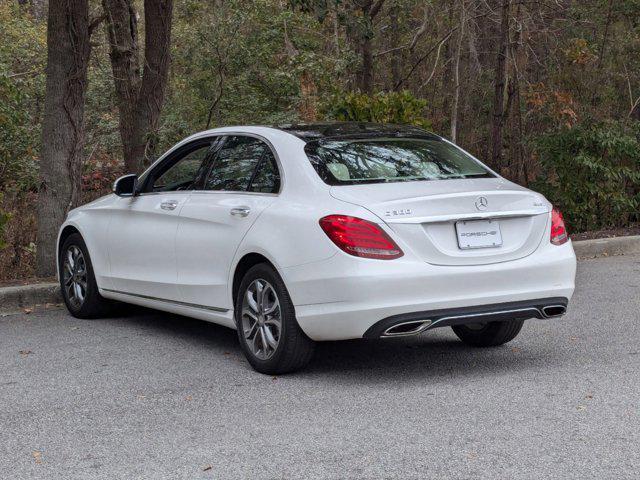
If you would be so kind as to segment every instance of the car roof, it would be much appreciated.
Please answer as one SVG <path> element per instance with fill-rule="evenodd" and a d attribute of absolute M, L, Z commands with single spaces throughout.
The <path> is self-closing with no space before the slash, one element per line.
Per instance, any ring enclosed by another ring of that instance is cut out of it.
<path fill-rule="evenodd" d="M 326 123 L 306 123 L 277 125 L 273 127 L 286 132 L 287 132 L 307 142 L 325 139 L 338 138 L 356 138 L 386 136 L 398 136 L 440 138 L 435 135 L 420 128 L 408 125 L 385 124 L 366 122 L 328 122 Z"/>

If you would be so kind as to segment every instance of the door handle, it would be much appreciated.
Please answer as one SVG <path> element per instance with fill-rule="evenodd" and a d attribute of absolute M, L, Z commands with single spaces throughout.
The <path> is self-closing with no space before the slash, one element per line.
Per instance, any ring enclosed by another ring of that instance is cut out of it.
<path fill-rule="evenodd" d="M 162 210 L 168 210 L 170 211 L 175 209 L 178 205 L 178 201 L 174 200 L 166 200 L 168 201 L 163 201 L 160 206 Z"/>
<path fill-rule="evenodd" d="M 235 207 L 230 210 L 230 214 L 234 216 L 245 217 L 249 215 L 251 209 L 248 207 Z"/>

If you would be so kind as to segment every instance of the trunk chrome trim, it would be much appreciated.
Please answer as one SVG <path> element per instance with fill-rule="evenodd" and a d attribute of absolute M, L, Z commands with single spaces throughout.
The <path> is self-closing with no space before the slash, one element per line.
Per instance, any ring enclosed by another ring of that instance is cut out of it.
<path fill-rule="evenodd" d="M 480 220 L 510 218 L 525 217 L 549 214 L 550 210 L 534 209 L 528 209 L 526 210 L 498 211 L 487 211 L 482 214 L 478 214 L 478 212 L 456 214 L 413 217 L 384 217 L 386 223 L 393 224 L 419 224 L 434 223 L 453 222 L 461 220 L 467 221 L 472 220 Z"/>
<path fill-rule="evenodd" d="M 162 302 L 186 307 L 195 308 L 217 312 L 222 313 L 228 312 L 230 310 L 223 308 L 217 307 L 207 306 L 185 302 L 178 301 L 165 299 L 156 297 L 133 293 L 110 289 L 103 288 L 102 291 L 125 295 L 131 296 L 143 299 Z"/>

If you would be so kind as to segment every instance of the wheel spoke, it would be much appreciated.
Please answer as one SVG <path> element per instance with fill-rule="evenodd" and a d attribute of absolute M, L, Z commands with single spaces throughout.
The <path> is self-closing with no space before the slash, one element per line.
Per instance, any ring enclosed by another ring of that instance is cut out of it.
<path fill-rule="evenodd" d="M 73 272 L 73 269 L 75 265 L 75 260 L 74 255 L 72 249 L 69 249 L 67 252 L 67 261 L 71 272 Z"/>
<path fill-rule="evenodd" d="M 74 293 L 74 297 L 79 301 L 81 301 L 83 297 L 82 294 L 80 286 L 77 282 L 74 282 L 73 285 Z"/>
<path fill-rule="evenodd" d="M 281 323 L 280 319 L 276 318 L 270 318 L 272 319 L 265 320 L 264 324 L 268 327 L 273 329 L 275 331 L 275 335 L 279 338 L 281 329 Z"/>
<path fill-rule="evenodd" d="M 242 311 L 242 315 L 243 317 L 246 316 L 250 318 L 253 322 L 257 322 L 258 318 L 257 314 L 251 309 L 247 308 L 244 308 Z"/>
<path fill-rule="evenodd" d="M 270 329 L 265 325 L 264 327 L 263 325 L 264 335 L 269 346 L 272 350 L 275 350 L 278 344 L 278 343 L 274 337 Z"/>
<path fill-rule="evenodd" d="M 255 282 L 256 288 L 256 298 L 257 306 L 256 311 L 260 313 L 263 306 L 264 296 L 264 291 L 265 287 L 264 286 L 259 279 Z"/>
<path fill-rule="evenodd" d="M 250 337 L 255 336 L 256 330 L 257 332 L 258 322 L 256 321 L 251 324 L 248 329 L 244 327 L 244 330 L 245 338 L 249 339 Z"/>
<path fill-rule="evenodd" d="M 257 356 L 259 351 L 257 348 L 256 343 L 258 336 L 256 333 L 250 340 L 251 344 L 251 352 Z"/>
<path fill-rule="evenodd" d="M 259 328 L 260 338 L 262 345 L 262 349 L 264 354 L 266 355 L 267 351 L 267 346 L 268 344 L 265 332 L 265 327 L 263 326 Z"/>
<path fill-rule="evenodd" d="M 271 305 L 264 309 L 264 314 L 266 315 L 270 315 L 279 310 L 279 302 L 277 298 L 277 296 L 274 301 Z M 279 316 L 279 311 L 278 314 Z"/>
<path fill-rule="evenodd" d="M 251 310 L 257 314 L 258 312 L 258 305 L 252 294 L 251 288 L 250 288 L 246 290 L 245 299 L 245 304 L 247 304 Z"/>

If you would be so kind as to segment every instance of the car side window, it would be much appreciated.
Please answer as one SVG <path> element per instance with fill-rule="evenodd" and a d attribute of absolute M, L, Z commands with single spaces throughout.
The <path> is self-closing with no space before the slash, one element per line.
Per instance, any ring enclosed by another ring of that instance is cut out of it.
<path fill-rule="evenodd" d="M 242 136 L 230 136 L 219 150 L 212 163 L 211 170 L 206 180 L 204 189 L 218 191 L 263 191 L 266 187 L 252 181 L 259 174 L 268 180 L 269 176 L 274 177 L 273 168 L 277 172 L 275 164 L 271 167 L 259 168 L 263 165 L 265 156 L 273 157 L 271 150 L 264 142 L 254 137 Z M 250 188 L 255 184 L 257 188 Z"/>
<path fill-rule="evenodd" d="M 270 149 L 268 149 L 263 156 L 258 166 L 249 188 L 249 191 L 267 193 L 277 193 L 280 188 L 280 176 L 276 160 Z"/>
<path fill-rule="evenodd" d="M 206 160 L 211 145 L 211 141 L 201 144 L 195 145 L 193 149 L 187 149 L 187 152 L 183 156 L 164 171 L 159 173 L 159 176 L 154 179 L 151 191 L 158 192 L 165 192 L 183 190 L 191 190 L 197 187 L 203 178 L 206 171 L 207 164 Z"/>

